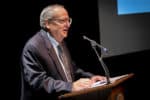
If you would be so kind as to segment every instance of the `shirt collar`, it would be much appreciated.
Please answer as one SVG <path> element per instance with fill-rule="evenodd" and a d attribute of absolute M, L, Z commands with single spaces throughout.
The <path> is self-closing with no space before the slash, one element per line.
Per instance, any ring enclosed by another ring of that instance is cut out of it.
<path fill-rule="evenodd" d="M 48 33 L 50 32 L 47 32 L 48 38 L 52 44 L 54 46 L 52 47 L 56 47 L 60 44 L 54 39 L 56 38 L 51 37 L 53 36 Z"/>

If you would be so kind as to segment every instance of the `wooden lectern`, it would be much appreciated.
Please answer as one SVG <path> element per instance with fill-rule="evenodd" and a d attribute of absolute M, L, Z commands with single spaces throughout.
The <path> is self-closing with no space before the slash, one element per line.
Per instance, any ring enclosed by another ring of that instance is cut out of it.
<path fill-rule="evenodd" d="M 134 76 L 134 74 L 132 73 L 128 74 L 127 74 L 111 78 L 110 79 L 110 80 L 113 79 L 110 84 L 106 84 L 99 86 L 94 87 L 79 91 L 75 92 L 67 93 L 59 96 L 58 99 L 61 100 L 124 100 L 124 89 L 121 85 L 122 83 L 126 81 L 130 78 Z"/>

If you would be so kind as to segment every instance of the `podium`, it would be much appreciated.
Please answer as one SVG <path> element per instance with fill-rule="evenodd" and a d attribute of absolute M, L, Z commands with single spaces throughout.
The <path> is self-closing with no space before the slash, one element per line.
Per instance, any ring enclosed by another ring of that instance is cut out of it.
<path fill-rule="evenodd" d="M 90 88 L 78 91 L 64 94 L 59 96 L 58 99 L 61 100 L 124 100 L 124 90 L 125 90 L 122 85 L 122 83 L 123 83 L 128 80 L 128 79 L 133 77 L 135 75 L 132 73 L 128 74 L 124 74 L 126 75 L 117 76 L 112 78 L 110 78 L 111 82 L 110 84 L 105 84 L 103 85 Z"/>

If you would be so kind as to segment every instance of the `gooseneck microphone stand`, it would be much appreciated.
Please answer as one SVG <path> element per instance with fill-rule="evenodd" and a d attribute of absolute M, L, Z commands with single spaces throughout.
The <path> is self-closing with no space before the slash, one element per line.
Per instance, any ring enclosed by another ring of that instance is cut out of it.
<path fill-rule="evenodd" d="M 92 47 L 96 54 L 98 58 L 98 59 L 100 62 L 104 70 L 106 78 L 107 84 L 110 84 L 110 80 L 109 77 L 110 79 L 110 74 L 108 69 L 102 58 L 103 58 L 102 55 L 100 56 L 96 48 L 96 46 L 99 45 L 94 42 L 90 42 Z M 102 49 L 104 48 L 99 48 Z M 98 46 L 98 47 L 99 47 L 100 46 Z M 105 51 L 105 50 L 104 49 L 104 51 Z"/>

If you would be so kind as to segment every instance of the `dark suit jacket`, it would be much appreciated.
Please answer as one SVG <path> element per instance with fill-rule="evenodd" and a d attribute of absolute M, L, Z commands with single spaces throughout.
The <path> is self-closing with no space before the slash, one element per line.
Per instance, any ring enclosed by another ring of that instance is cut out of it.
<path fill-rule="evenodd" d="M 66 78 L 60 63 L 54 50 L 47 36 L 47 34 L 45 30 L 41 30 L 30 39 L 28 41 L 25 45 L 25 46 L 22 53 L 21 62 L 22 81 L 21 94 L 21 100 L 53 100 L 57 98 L 57 96 L 61 94 L 62 93 L 70 92 L 72 87 L 72 83 L 67 82 Z M 68 58 L 70 58 L 69 62 L 71 73 L 73 80 L 75 80 L 77 76 L 80 77 L 91 77 L 92 75 L 91 73 L 85 72 L 81 69 L 78 68 L 73 64 L 69 55 L 69 53 L 65 45 L 65 43 L 63 43 L 63 45 L 65 48 L 65 50 L 67 53 Z"/>

